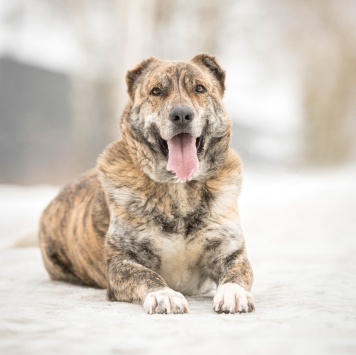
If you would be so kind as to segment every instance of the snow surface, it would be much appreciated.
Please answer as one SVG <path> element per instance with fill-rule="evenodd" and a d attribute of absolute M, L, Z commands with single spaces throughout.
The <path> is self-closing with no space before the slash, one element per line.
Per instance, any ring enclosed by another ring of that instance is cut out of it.
<path fill-rule="evenodd" d="M 356 354 L 356 261 L 356 171 L 355 166 L 329 172 L 302 172 L 286 173 L 246 172 L 240 204 L 242 224 L 246 237 L 248 254 L 255 271 L 254 293 L 256 310 L 254 314 L 218 315 L 212 311 L 211 298 L 188 297 L 190 313 L 183 315 L 146 315 L 140 305 L 105 301 L 105 291 L 50 281 L 44 269 L 38 247 L 14 248 L 13 244 L 24 245 L 23 237 L 35 228 L 41 210 L 56 192 L 57 188 L 36 186 L 32 187 L 0 186 L 0 354 L 167 354 L 287 354 Z"/>

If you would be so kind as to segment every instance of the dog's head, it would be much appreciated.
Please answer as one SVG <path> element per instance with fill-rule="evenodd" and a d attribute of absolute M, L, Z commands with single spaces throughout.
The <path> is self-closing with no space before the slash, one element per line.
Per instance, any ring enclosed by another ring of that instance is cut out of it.
<path fill-rule="evenodd" d="M 143 171 L 156 181 L 165 182 L 174 181 L 176 182 L 203 178 L 217 170 L 224 160 L 230 141 L 230 134 L 231 124 L 222 102 L 224 91 L 225 72 L 211 55 L 199 54 L 190 61 L 178 62 L 164 61 L 154 58 L 149 58 L 127 73 L 126 79 L 130 101 L 126 109 L 121 122 L 122 135 L 128 146 L 131 154 L 137 159 Z"/>

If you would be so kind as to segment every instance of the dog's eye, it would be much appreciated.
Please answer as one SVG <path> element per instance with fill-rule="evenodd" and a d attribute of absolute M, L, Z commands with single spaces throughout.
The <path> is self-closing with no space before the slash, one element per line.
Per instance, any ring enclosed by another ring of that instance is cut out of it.
<path fill-rule="evenodd" d="M 194 87 L 194 92 L 199 93 L 204 93 L 206 92 L 206 88 L 202 85 L 199 84 Z"/>
<path fill-rule="evenodd" d="M 151 90 L 150 95 L 156 96 L 160 96 L 162 93 L 162 91 L 158 88 L 156 87 Z"/>

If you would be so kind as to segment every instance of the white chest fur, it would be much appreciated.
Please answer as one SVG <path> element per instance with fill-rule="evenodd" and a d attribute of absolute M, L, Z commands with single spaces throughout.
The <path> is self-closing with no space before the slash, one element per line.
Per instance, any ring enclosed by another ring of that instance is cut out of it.
<path fill-rule="evenodd" d="M 205 294 L 212 290 L 216 289 L 216 284 L 210 279 L 203 279 L 200 267 L 199 266 L 199 259 L 201 258 L 203 251 L 202 237 L 197 237 L 194 241 L 186 242 L 183 236 L 176 235 L 171 238 L 164 238 L 160 239 L 160 250 L 161 264 L 159 272 L 169 286 L 175 290 L 187 295 Z"/>
<path fill-rule="evenodd" d="M 206 256 L 206 249 L 212 243 L 220 242 L 220 247 L 217 251 L 218 255 L 211 255 L 211 257 L 223 258 L 227 257 L 243 246 L 243 236 L 238 221 L 226 221 L 223 225 L 216 223 L 211 223 L 208 227 L 187 239 L 182 235 L 161 236 L 155 239 L 161 262 L 158 272 L 165 280 L 169 286 L 175 290 L 187 295 L 204 294 L 216 288 L 216 284 L 211 279 L 204 276 L 204 267 L 201 263 L 202 258 Z"/>

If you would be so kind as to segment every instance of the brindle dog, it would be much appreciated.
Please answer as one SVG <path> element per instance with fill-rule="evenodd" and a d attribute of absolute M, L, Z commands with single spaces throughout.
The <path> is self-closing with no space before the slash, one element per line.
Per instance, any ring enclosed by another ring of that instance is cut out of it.
<path fill-rule="evenodd" d="M 250 291 L 253 280 L 253 273 L 247 257 L 237 206 L 241 182 L 241 161 L 230 147 L 231 122 L 222 102 L 224 91 L 225 73 L 213 56 L 201 53 L 189 61 L 175 62 L 149 58 L 128 73 L 126 78 L 130 100 L 122 116 L 121 123 L 122 138 L 109 145 L 99 158 L 97 167 L 62 189 L 43 213 L 40 224 L 39 238 L 45 266 L 52 279 L 107 289 L 107 300 L 142 303 L 147 313 L 186 313 L 189 306 L 184 296 L 202 293 L 215 288 L 213 308 L 216 312 L 236 313 L 254 311 L 254 304 Z"/>

